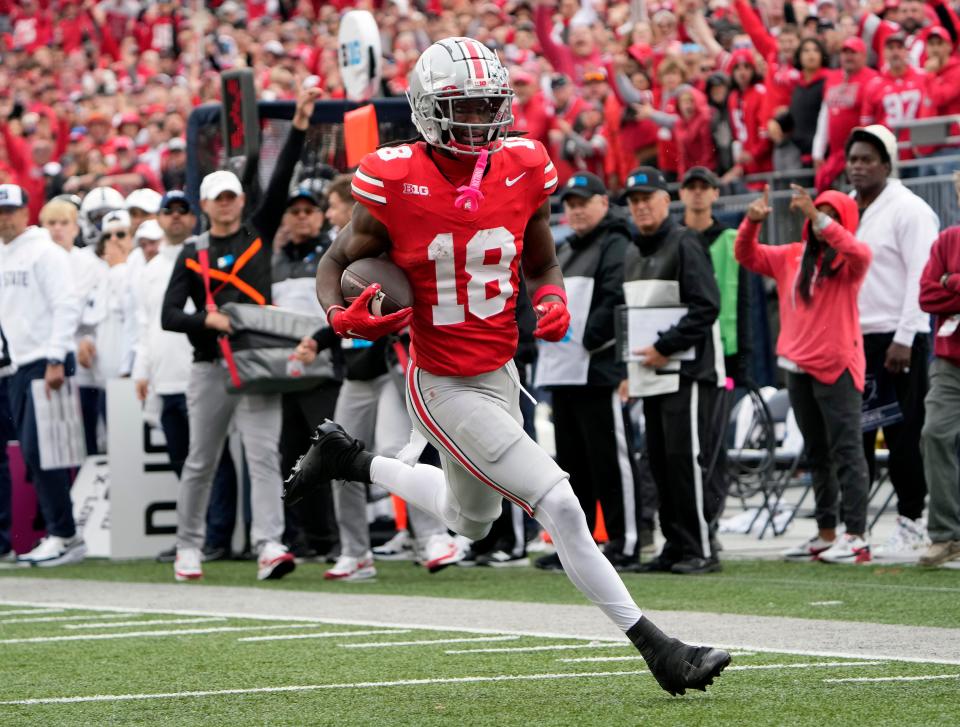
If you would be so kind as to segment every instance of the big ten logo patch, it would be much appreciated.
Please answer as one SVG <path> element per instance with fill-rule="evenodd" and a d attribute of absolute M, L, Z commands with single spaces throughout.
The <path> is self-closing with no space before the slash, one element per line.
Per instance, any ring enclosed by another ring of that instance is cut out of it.
<path fill-rule="evenodd" d="M 429 188 L 426 186 L 404 183 L 402 189 L 402 193 L 404 194 L 420 196 L 429 196 Z"/>

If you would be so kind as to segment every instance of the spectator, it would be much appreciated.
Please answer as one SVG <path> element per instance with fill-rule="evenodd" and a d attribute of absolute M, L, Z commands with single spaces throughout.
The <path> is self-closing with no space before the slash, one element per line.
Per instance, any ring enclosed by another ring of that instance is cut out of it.
<path fill-rule="evenodd" d="M 878 422 L 867 420 L 863 442 L 872 481 L 875 475 L 875 449 L 878 424 L 882 428 L 889 452 L 889 475 L 898 497 L 897 527 L 883 552 L 923 549 L 927 543 L 926 529 L 922 517 L 926 488 L 920 450 L 920 439 L 924 416 L 924 399 L 928 385 L 927 370 L 929 355 L 929 317 L 918 307 L 920 278 L 940 226 L 937 216 L 925 202 L 891 176 L 897 160 L 897 138 L 885 127 L 876 125 L 853 131 L 847 143 L 847 175 L 853 185 L 855 198 L 861 214 L 857 237 L 869 245 L 874 255 L 859 297 L 868 387 L 865 393 L 865 408 L 875 413 L 893 411 Z"/>
<path fill-rule="evenodd" d="M 717 154 L 716 165 L 713 169 L 721 178 L 721 184 L 727 184 L 738 174 L 738 170 L 730 171 L 734 168 L 733 153 L 733 132 L 728 111 L 727 100 L 730 90 L 730 79 L 726 74 L 717 72 L 709 76 L 706 82 L 706 95 L 712 111 L 711 132 L 713 140 L 713 144 Z"/>
<path fill-rule="evenodd" d="M 801 42 L 796 54 L 796 65 L 799 70 L 799 76 L 790 96 L 788 109 L 777 114 L 769 121 L 768 134 L 775 145 L 774 154 L 774 170 L 785 171 L 800 165 L 810 167 L 813 161 L 813 142 L 822 103 L 825 84 L 829 76 L 827 50 L 817 38 L 806 38 Z"/>
<path fill-rule="evenodd" d="M 138 249 L 142 252 L 144 259 L 144 266 L 158 254 L 160 245 L 163 238 L 163 232 L 156 219 L 150 219 L 138 226 L 134 235 L 134 248 Z"/>
<path fill-rule="evenodd" d="M 784 553 L 787 560 L 822 560 L 828 562 L 862 563 L 871 561 L 870 545 L 864 540 L 869 480 L 860 442 L 860 409 L 865 376 L 856 300 L 871 260 L 870 246 L 854 238 L 859 219 L 855 202 L 839 192 L 829 191 L 812 200 L 802 188 L 794 184 L 791 208 L 806 217 L 802 241 L 782 246 L 759 246 L 759 229 L 770 213 L 767 191 L 749 206 L 747 219 L 741 224 L 736 243 L 736 255 L 742 266 L 776 280 L 780 307 L 781 329 L 777 344 L 778 362 L 788 373 L 788 395 L 805 443 L 805 456 L 813 477 L 818 535 Z M 838 539 L 836 532 L 838 496 L 841 492 L 846 533 Z"/>
<path fill-rule="evenodd" d="M 643 398 L 646 446 L 660 501 L 660 523 L 666 542 L 658 557 L 639 566 L 639 572 L 707 573 L 719 570 L 721 565 L 710 541 L 709 524 L 722 503 L 707 497 L 703 486 L 705 461 L 698 453 L 712 451 L 718 445 L 709 423 L 724 374 L 714 342 L 720 336 L 716 327 L 720 298 L 710 263 L 696 233 L 680 227 L 669 217 L 669 198 L 666 181 L 657 169 L 641 166 L 627 178 L 625 193 L 633 221 L 639 231 L 624 261 L 624 294 L 628 306 L 651 307 L 687 307 L 687 311 L 676 324 L 661 333 L 654 344 L 629 353 L 639 361 L 628 363 L 629 396 Z M 675 356 L 693 348 L 694 359 L 679 361 Z"/>
<path fill-rule="evenodd" d="M 909 65 L 905 36 L 902 32 L 887 37 L 884 43 L 884 70 L 866 85 L 860 125 L 864 126 L 879 123 L 896 132 L 899 142 L 909 145 L 910 137 L 910 128 L 900 128 L 920 118 L 932 115 L 932 105 L 927 95 L 927 73 Z M 909 147 L 899 153 L 899 161 L 914 159 L 914 153 Z"/>
<path fill-rule="evenodd" d="M 563 155 L 564 140 L 573 130 L 574 125 L 581 112 L 586 109 L 587 103 L 577 92 L 569 78 L 559 73 L 551 79 L 551 89 L 553 97 L 553 114 L 550 120 L 550 128 L 548 132 L 552 159 L 557 166 L 559 185 L 563 186 L 574 172 L 573 166 Z"/>
<path fill-rule="evenodd" d="M 87 547 L 75 526 L 70 495 L 71 476 L 68 469 L 42 469 L 32 390 L 33 380 L 43 380 L 48 390 L 59 390 L 67 374 L 73 374 L 73 334 L 76 329 L 79 305 L 67 253 L 53 242 L 46 230 L 29 225 L 29 201 L 24 190 L 16 185 L 0 184 L 0 308 L 3 312 L 4 333 L 12 362 L 18 368 L 8 379 L 11 413 L 25 463 L 31 475 L 48 535 L 31 551 L 18 557 L 18 561 L 32 565 L 53 566 L 82 561 Z"/>
<path fill-rule="evenodd" d="M 932 26 L 929 31 L 926 42 L 927 60 L 924 67 L 928 74 L 927 81 L 927 93 L 932 106 L 932 115 L 960 115 L 960 59 L 953 53 L 954 43 L 948 32 L 942 26 Z M 950 174 L 955 166 L 951 163 L 934 163 L 921 169 L 920 176 Z M 951 156 L 958 154 L 958 146 L 948 145 L 936 150 L 932 150 L 927 156 Z M 950 136 L 960 135 L 960 126 L 955 124 L 950 127 Z"/>
<path fill-rule="evenodd" d="M 527 137 L 548 144 L 547 136 L 550 120 L 547 103 L 537 84 L 536 79 L 532 74 L 522 70 L 517 70 L 510 75 L 515 94 L 513 105 L 514 124 L 512 128 L 525 131 Z"/>
<path fill-rule="evenodd" d="M 623 260 L 631 236 L 627 221 L 620 210 L 610 209 L 606 187 L 598 176 L 579 172 L 570 178 L 560 197 L 573 234 L 557 252 L 564 280 L 573 323 L 567 340 L 556 343 L 540 342 L 535 386 L 550 390 L 556 441 L 557 462 L 570 476 L 570 482 L 585 514 L 589 531 L 594 531 L 597 507 L 600 503 L 609 540 L 603 554 L 620 570 L 637 564 L 639 552 L 638 504 L 630 440 L 624 422 L 622 404 L 617 390 L 627 371 L 617 359 L 614 343 L 614 325 L 617 306 L 623 305 Z M 557 553 L 540 559 L 536 566 L 562 569 Z M 652 533 L 647 533 L 646 540 L 652 540 Z"/>
<path fill-rule="evenodd" d="M 841 53 L 841 73 L 832 75 L 826 82 L 824 88 L 824 100 L 821 107 L 812 149 L 812 154 L 816 171 L 815 184 L 817 191 L 823 191 L 830 187 L 844 170 L 846 142 L 851 132 L 859 123 L 866 95 L 866 86 L 878 74 L 873 69 L 866 67 L 866 47 L 863 41 L 855 37 L 843 41 Z"/>
<path fill-rule="evenodd" d="M 581 18 L 575 18 L 570 22 L 566 43 L 559 43 L 554 39 L 551 19 L 553 0 L 537 0 L 534 18 L 537 38 L 544 56 L 556 72 L 563 73 L 575 81 L 578 85 L 583 83 L 587 72 L 599 70 L 602 66 L 602 58 L 587 21 Z"/>
<path fill-rule="evenodd" d="M 653 111 L 649 106 L 642 108 L 641 115 L 648 114 L 651 119 L 663 128 L 670 131 L 677 151 L 677 172 L 681 177 L 690 168 L 699 166 L 713 169 L 717 167 L 716 150 L 714 143 L 712 125 L 713 111 L 707 102 L 706 97 L 692 86 L 685 84 L 676 89 L 676 115 Z"/>
<path fill-rule="evenodd" d="M 281 543 L 283 527 L 282 488 L 278 450 L 282 413 L 278 395 L 226 394 L 227 371 L 219 362 L 218 336 L 231 333 L 230 319 L 217 308 L 228 302 L 270 303 L 270 250 L 260 244 L 256 233 L 242 220 L 244 197 L 240 180 L 231 172 L 219 171 L 205 176 L 200 189 L 201 204 L 210 221 L 210 230 L 199 242 L 209 244 L 209 259 L 216 265 L 229 268 L 234 282 L 217 288 L 208 310 L 203 278 L 197 243 L 185 243 L 175 264 L 162 305 L 161 322 L 163 329 L 187 334 L 195 352 L 187 392 L 191 436 L 189 452 L 185 462 L 178 499 L 177 555 L 173 573 L 178 581 L 202 578 L 201 551 L 204 541 L 204 522 L 214 474 L 231 422 L 235 423 L 244 445 L 252 489 L 252 542 L 258 554 L 258 579 L 280 578 L 295 569 L 293 557 Z M 237 264 L 243 255 L 246 262 L 242 269 Z M 184 309 L 190 300 L 194 313 Z"/>
<path fill-rule="evenodd" d="M 745 176 L 772 171 L 772 146 L 768 136 L 764 114 L 766 103 L 766 88 L 759 73 L 753 52 L 747 49 L 735 50 L 730 57 L 732 88 L 727 101 L 731 127 L 734 137 L 733 146 L 734 176 Z M 757 182 L 747 186 L 755 187 Z"/>
<path fill-rule="evenodd" d="M 935 242 L 920 282 L 920 305 L 925 312 L 935 315 L 935 356 L 930 371 L 930 387 L 925 401 L 926 417 L 922 433 L 923 463 L 930 496 L 928 526 L 931 545 L 918 561 L 923 566 L 937 566 L 960 557 L 960 469 L 958 443 L 960 439 L 960 418 L 956 415 L 960 407 L 960 336 L 957 332 L 960 313 L 960 228 L 955 226 L 943 231 Z M 960 177 L 955 172 L 955 185 L 960 196 Z"/>
<path fill-rule="evenodd" d="M 132 229 L 137 230 L 143 222 L 151 219 L 155 220 L 159 212 L 162 195 L 152 189 L 146 188 L 141 188 L 133 191 L 126 197 L 124 208 L 130 216 Z"/>

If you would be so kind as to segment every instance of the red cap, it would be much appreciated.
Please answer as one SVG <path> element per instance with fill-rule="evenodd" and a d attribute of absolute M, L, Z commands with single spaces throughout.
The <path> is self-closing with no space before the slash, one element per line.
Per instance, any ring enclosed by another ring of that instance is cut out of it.
<path fill-rule="evenodd" d="M 635 60 L 642 65 L 646 64 L 653 56 L 653 49 L 648 43 L 637 43 L 627 47 L 628 54 Z"/>
<path fill-rule="evenodd" d="M 89 126 L 95 123 L 102 123 L 109 124 L 109 120 L 103 113 L 99 112 L 94 112 L 87 118 L 86 125 Z"/>
<path fill-rule="evenodd" d="M 529 84 L 536 84 L 536 78 L 530 73 L 522 69 L 518 69 L 510 73 L 511 79 L 514 83 Z"/>
<path fill-rule="evenodd" d="M 756 60 L 753 51 L 748 48 L 740 48 L 733 51 L 730 56 L 729 61 L 729 69 L 731 70 L 741 64 L 746 64 L 756 69 Z"/>
<path fill-rule="evenodd" d="M 887 10 L 900 8 L 900 0 L 885 0 L 884 4 L 884 8 Z"/>
<path fill-rule="evenodd" d="M 118 127 L 124 124 L 133 124 L 140 125 L 140 117 L 138 113 L 129 111 L 120 115 L 117 122 Z"/>
<path fill-rule="evenodd" d="M 116 151 L 123 150 L 127 150 L 129 151 L 134 149 L 134 144 L 133 140 L 125 136 L 118 136 L 113 141 L 113 149 Z"/>
<path fill-rule="evenodd" d="M 953 44 L 953 41 L 948 31 L 943 26 L 935 25 L 928 28 L 927 34 L 927 38 L 935 36 L 940 38 L 948 43 Z"/>
<path fill-rule="evenodd" d="M 867 49 L 863 40 L 859 37 L 853 36 L 855 37 L 850 37 L 845 40 L 842 45 L 842 50 L 847 50 L 855 52 L 865 54 Z"/>

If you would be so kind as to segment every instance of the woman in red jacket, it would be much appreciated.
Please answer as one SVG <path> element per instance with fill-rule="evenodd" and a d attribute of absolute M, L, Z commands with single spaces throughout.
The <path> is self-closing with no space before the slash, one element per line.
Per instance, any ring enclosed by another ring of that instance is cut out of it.
<path fill-rule="evenodd" d="M 730 65 L 733 86 L 727 101 L 731 125 L 734 135 L 734 162 L 744 176 L 772 171 L 772 145 L 768 135 L 764 116 L 766 89 L 759 74 L 753 52 L 749 49 L 738 49 L 731 54 Z M 763 187 L 762 182 L 747 186 L 758 189 Z"/>
<path fill-rule="evenodd" d="M 814 202 L 802 188 L 794 184 L 791 209 L 804 214 L 803 241 L 780 246 L 758 245 L 759 228 L 771 211 L 768 202 L 769 188 L 748 207 L 747 217 L 739 228 L 735 249 L 737 260 L 747 269 L 774 278 L 778 289 L 781 329 L 777 344 L 778 361 L 787 371 L 790 402 L 805 443 L 806 461 L 813 480 L 819 534 L 783 555 L 789 560 L 822 560 L 828 562 L 863 563 L 871 560 L 870 546 L 865 541 L 868 476 L 862 447 L 861 412 L 865 367 L 857 297 L 871 259 L 870 247 L 853 236 L 860 222 L 856 202 L 836 190 L 822 193 Z M 846 533 L 838 539 L 836 534 L 838 494 L 842 495 Z"/>

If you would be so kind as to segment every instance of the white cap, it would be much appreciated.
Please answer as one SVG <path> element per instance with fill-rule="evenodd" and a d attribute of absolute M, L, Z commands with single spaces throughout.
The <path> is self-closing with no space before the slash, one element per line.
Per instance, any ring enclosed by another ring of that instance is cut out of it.
<path fill-rule="evenodd" d="M 213 172 L 205 176 L 201 183 L 200 190 L 200 200 L 215 200 L 221 193 L 229 191 L 238 195 L 243 195 L 243 190 L 239 178 L 232 172 L 222 170 Z"/>
<path fill-rule="evenodd" d="M 145 221 L 139 225 L 134 236 L 135 239 L 159 240 L 163 239 L 164 234 L 157 220 L 151 219 Z"/>
<path fill-rule="evenodd" d="M 101 225 L 101 232 L 110 232 L 121 229 L 129 229 L 131 225 L 131 219 L 129 213 L 124 210 L 114 210 L 109 212 L 103 217 Z"/>
<path fill-rule="evenodd" d="M 278 40 L 269 40 L 263 46 L 264 52 L 273 54 L 279 57 L 285 56 L 286 52 L 283 45 Z"/>
<path fill-rule="evenodd" d="M 23 190 L 19 185 L 13 184 L 0 184 L 0 207 L 9 208 L 21 208 L 27 205 L 27 197 Z"/>
<path fill-rule="evenodd" d="M 162 195 L 151 189 L 147 188 L 143 188 L 132 191 L 125 199 L 125 209 L 129 210 L 135 208 L 142 210 L 146 213 L 155 215 L 159 212 Z"/>
<path fill-rule="evenodd" d="M 895 167 L 898 162 L 898 143 L 896 135 L 889 129 L 885 126 L 881 124 L 875 124 L 864 127 L 858 127 L 852 130 L 849 140 L 847 150 L 854 141 L 861 140 L 865 137 L 871 137 L 880 143 L 884 148 L 890 161 L 891 167 Z"/>

